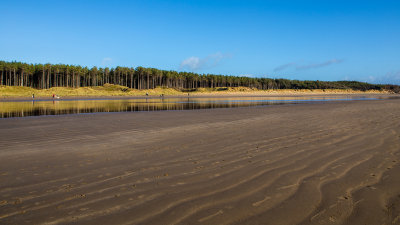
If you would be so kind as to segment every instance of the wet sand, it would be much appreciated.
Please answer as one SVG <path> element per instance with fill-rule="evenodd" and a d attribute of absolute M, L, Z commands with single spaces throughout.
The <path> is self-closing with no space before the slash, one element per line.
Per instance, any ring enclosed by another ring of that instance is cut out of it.
<path fill-rule="evenodd" d="M 183 93 L 179 95 L 166 95 L 162 98 L 186 98 L 190 95 L 190 98 L 221 98 L 228 97 L 226 98 L 239 97 L 312 97 L 320 97 L 333 96 L 337 97 L 342 96 L 348 97 L 353 96 L 373 96 L 378 97 L 397 96 L 397 94 L 381 91 L 383 92 L 375 91 L 368 91 L 364 92 L 360 91 L 344 90 L 343 91 L 337 90 L 327 90 L 325 91 L 316 89 L 318 90 L 287 90 L 265 91 L 241 92 L 215 92 L 207 93 L 195 92 Z M 60 96 L 60 99 L 54 99 L 57 100 L 94 100 L 98 99 L 107 100 L 136 99 L 156 99 L 160 98 L 160 95 L 152 95 L 148 96 L 144 95 L 108 96 Z M 33 101 L 31 96 L 0 96 L 0 102 L 29 101 Z M 35 96 L 35 101 L 50 101 L 55 100 L 50 96 Z"/>
<path fill-rule="evenodd" d="M 204 110 L 90 114 L 4 119 L 0 120 L 0 224 L 219 224 L 400 224 L 400 100 L 390 100 L 331 102 L 313 104 Z"/>

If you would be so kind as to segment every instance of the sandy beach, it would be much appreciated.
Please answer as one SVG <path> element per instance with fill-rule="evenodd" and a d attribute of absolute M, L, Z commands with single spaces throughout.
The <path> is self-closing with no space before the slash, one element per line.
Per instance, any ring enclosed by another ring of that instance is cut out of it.
<path fill-rule="evenodd" d="M 324 103 L 204 110 L 89 114 L 0 119 L 0 224 L 177 224 L 288 224 L 400 224 L 400 99 L 329 102 Z"/>

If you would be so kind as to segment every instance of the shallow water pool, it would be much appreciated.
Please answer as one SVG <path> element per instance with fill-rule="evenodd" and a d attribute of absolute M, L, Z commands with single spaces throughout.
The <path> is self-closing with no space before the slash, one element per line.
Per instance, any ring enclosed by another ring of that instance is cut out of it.
<path fill-rule="evenodd" d="M 203 109 L 224 108 L 247 107 L 275 105 L 290 104 L 314 103 L 330 101 L 374 100 L 379 99 L 368 96 L 321 96 L 309 96 L 305 97 L 222 97 L 209 98 L 197 97 L 175 98 L 147 98 L 125 99 L 98 99 L 68 100 L 59 99 L 54 101 L 50 100 L 20 101 L 10 101 L 0 102 L 0 118 L 36 116 L 72 114 L 112 112 L 126 112 L 149 111 L 172 110 L 192 110 Z"/>

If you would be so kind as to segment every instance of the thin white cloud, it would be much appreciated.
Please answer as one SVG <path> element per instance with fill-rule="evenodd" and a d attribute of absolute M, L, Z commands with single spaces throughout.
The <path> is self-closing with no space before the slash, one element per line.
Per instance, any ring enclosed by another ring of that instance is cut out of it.
<path fill-rule="evenodd" d="M 288 69 L 293 68 L 296 70 L 306 70 L 319 68 L 328 66 L 334 64 L 338 64 L 343 62 L 343 60 L 339 59 L 332 59 L 324 62 L 308 64 L 301 64 L 293 62 L 287 63 L 279 66 L 274 69 L 274 72 L 277 72 Z"/>
<path fill-rule="evenodd" d="M 255 77 L 255 75 L 251 74 L 240 74 L 236 76 L 240 77 Z"/>
<path fill-rule="evenodd" d="M 291 62 L 291 63 L 284 64 L 275 68 L 274 71 L 275 72 L 281 71 L 291 67 L 294 66 L 296 66 L 296 63 Z"/>
<path fill-rule="evenodd" d="M 319 68 L 327 66 L 334 64 L 338 64 L 343 62 L 343 60 L 339 59 L 333 59 L 320 63 L 311 64 L 305 65 L 300 65 L 296 66 L 296 70 L 305 70 L 310 69 Z"/>
<path fill-rule="evenodd" d="M 182 68 L 186 68 L 192 70 L 198 70 L 201 66 L 202 63 L 200 61 L 202 60 L 198 57 L 197 57 L 191 56 L 193 57 L 190 57 L 182 61 L 180 67 Z"/>
<path fill-rule="evenodd" d="M 362 80 L 362 81 L 371 83 L 380 84 L 395 84 L 400 85 L 400 71 L 392 71 L 385 74 L 386 75 L 378 76 L 369 76 L 363 79 Z"/>
<path fill-rule="evenodd" d="M 233 57 L 229 54 L 224 54 L 220 52 L 216 52 L 216 53 L 211 54 L 203 58 L 198 57 L 194 56 L 187 58 L 181 62 L 180 67 L 182 69 L 187 69 L 192 71 L 196 71 L 200 70 L 207 69 L 217 66 L 221 63 L 221 61 L 227 58 Z"/>
<path fill-rule="evenodd" d="M 103 65 L 101 66 L 106 66 L 111 64 L 113 60 L 111 60 L 113 59 L 109 57 L 105 57 L 104 59 L 103 57 L 101 64 Z"/>

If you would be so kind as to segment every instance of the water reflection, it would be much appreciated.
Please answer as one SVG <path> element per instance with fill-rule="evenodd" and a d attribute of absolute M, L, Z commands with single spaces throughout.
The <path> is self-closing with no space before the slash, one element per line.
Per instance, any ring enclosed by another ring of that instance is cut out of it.
<path fill-rule="evenodd" d="M 309 97 L 242 97 L 220 98 L 157 98 L 135 99 L 111 100 L 68 100 L 46 101 L 30 101 L 8 102 L 0 102 L 0 118 L 35 116 L 50 115 L 75 114 L 88 113 L 111 112 L 124 112 L 147 111 L 174 110 L 190 110 L 203 109 L 224 108 L 245 107 L 271 105 L 292 104 L 339 100 L 368 100 L 374 98 L 360 97 L 350 97 L 346 98 L 340 97 L 315 97 L 311 96 Z"/>

